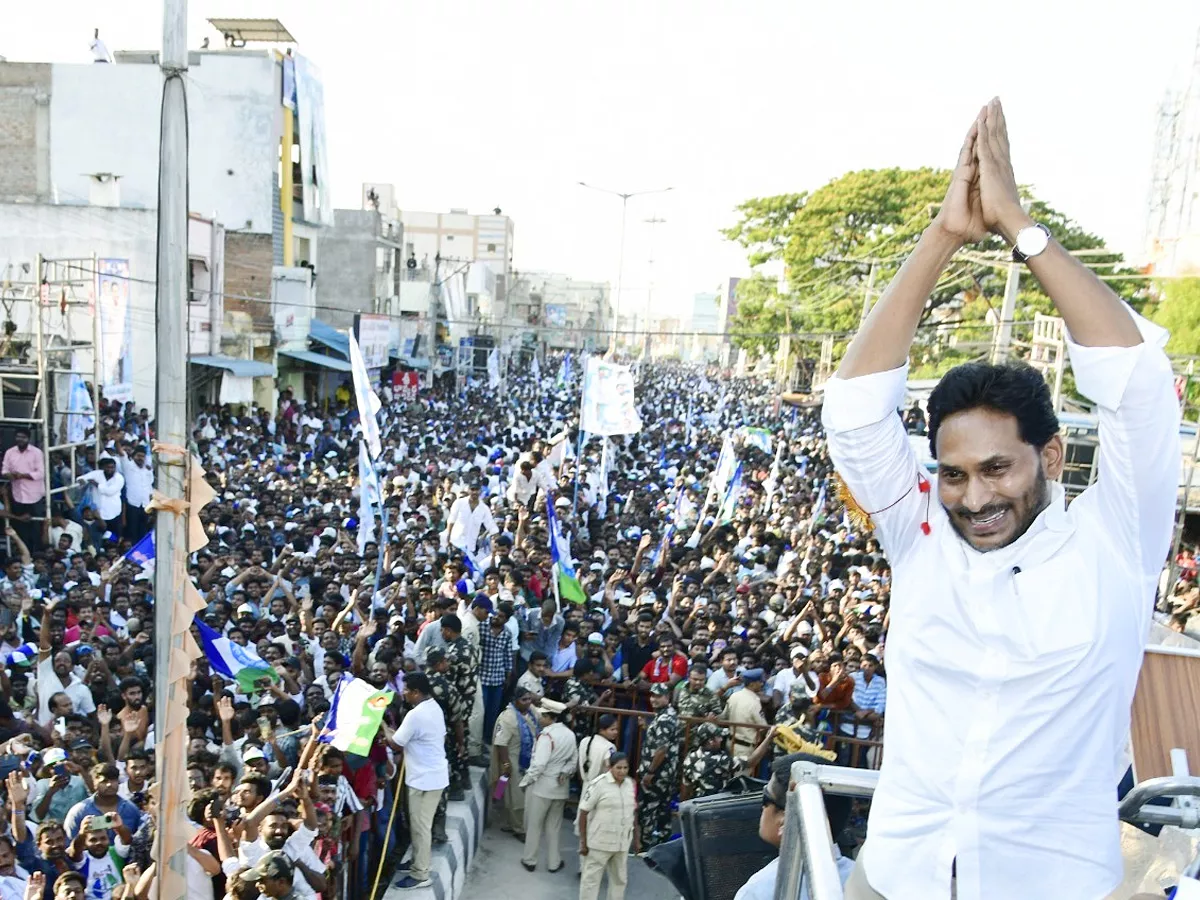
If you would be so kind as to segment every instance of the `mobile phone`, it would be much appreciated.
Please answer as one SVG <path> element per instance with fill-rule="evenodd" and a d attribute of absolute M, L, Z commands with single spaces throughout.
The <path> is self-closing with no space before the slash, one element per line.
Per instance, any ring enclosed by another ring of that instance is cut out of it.
<path fill-rule="evenodd" d="M 92 817 L 90 824 L 90 831 L 104 831 L 113 827 L 113 819 L 111 814 L 103 814 L 101 815 Z"/>
<path fill-rule="evenodd" d="M 54 776 L 63 776 L 68 775 L 68 771 L 65 765 L 61 763 L 54 766 L 53 770 Z"/>

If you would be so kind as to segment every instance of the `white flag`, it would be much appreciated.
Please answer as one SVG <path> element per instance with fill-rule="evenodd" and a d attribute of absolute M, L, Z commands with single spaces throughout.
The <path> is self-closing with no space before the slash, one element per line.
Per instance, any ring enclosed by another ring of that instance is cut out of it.
<path fill-rule="evenodd" d="M 367 444 L 372 460 L 381 454 L 381 440 L 377 416 L 381 408 L 381 402 L 371 387 L 370 380 L 358 342 L 351 330 L 349 338 L 350 361 L 357 405 L 364 439 Z"/>
<path fill-rule="evenodd" d="M 376 542 L 375 506 L 382 503 L 381 492 L 377 474 L 368 452 L 365 440 L 360 440 L 359 451 L 359 478 L 360 498 L 358 515 L 359 521 L 357 537 L 358 551 L 360 556 L 364 555 L 367 542 Z"/>
<path fill-rule="evenodd" d="M 533 354 L 530 370 L 533 378 L 540 383 L 541 377 L 541 369 L 539 359 L 535 351 Z"/>
<path fill-rule="evenodd" d="M 491 349 L 488 355 L 487 362 L 487 368 L 489 384 L 489 388 L 494 389 L 500 387 L 500 377 L 498 353 L 497 349 Z"/>

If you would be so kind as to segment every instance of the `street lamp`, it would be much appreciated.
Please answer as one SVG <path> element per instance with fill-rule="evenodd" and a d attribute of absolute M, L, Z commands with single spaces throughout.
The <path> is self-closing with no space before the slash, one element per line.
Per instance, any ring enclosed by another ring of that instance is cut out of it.
<path fill-rule="evenodd" d="M 625 241 L 627 203 L 630 198 L 645 195 L 663 193 L 673 191 L 674 187 L 625 193 L 595 186 L 579 180 L 579 186 L 615 196 L 620 197 L 622 201 L 622 213 L 618 275 L 613 307 L 613 321 L 611 345 L 615 347 L 618 333 L 619 311 L 621 298 Z"/>

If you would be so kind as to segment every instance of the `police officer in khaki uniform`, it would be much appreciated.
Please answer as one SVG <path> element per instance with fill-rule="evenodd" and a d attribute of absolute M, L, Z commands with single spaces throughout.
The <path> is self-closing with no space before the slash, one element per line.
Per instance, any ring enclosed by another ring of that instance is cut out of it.
<path fill-rule="evenodd" d="M 609 770 L 586 785 L 579 807 L 581 882 L 579 900 L 597 900 L 603 876 L 608 873 L 608 900 L 623 900 L 627 881 L 627 859 L 631 845 L 635 853 L 641 852 L 636 813 L 637 806 L 633 779 L 629 777 L 629 762 L 625 755 L 619 752 L 612 755 Z"/>

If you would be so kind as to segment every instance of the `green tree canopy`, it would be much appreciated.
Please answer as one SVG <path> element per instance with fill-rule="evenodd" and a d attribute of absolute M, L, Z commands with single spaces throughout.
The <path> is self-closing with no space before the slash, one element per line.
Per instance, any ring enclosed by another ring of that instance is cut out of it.
<path fill-rule="evenodd" d="M 771 281 L 756 277 L 745 279 L 738 285 L 739 307 L 732 325 L 739 345 L 768 351 L 778 345 L 776 335 L 790 321 L 792 331 L 849 333 L 857 328 L 870 273 L 870 260 L 877 261 L 872 299 L 877 299 L 938 209 L 949 183 L 949 170 L 891 168 L 850 172 L 814 191 L 747 200 L 736 209 L 740 220 L 722 233 L 745 248 L 752 267 L 777 260 L 785 264 L 787 291 L 782 295 Z M 1005 267 L 966 258 L 954 260 L 927 304 L 925 319 L 982 322 L 989 308 L 999 313 L 1005 283 Z M 1070 251 L 1103 250 L 1105 242 L 1025 190 L 1032 218 L 1047 225 L 1058 241 Z M 1033 280 L 1025 277 L 1015 319 L 1020 320 L 1053 308 Z M 1096 254 L 1083 257 L 1102 274 L 1120 273 L 1120 254 Z M 970 249 L 971 255 L 1008 253 L 1003 241 L 994 237 Z M 1112 282 L 1119 293 L 1131 298 L 1138 283 Z"/>
<path fill-rule="evenodd" d="M 1200 277 L 1161 282 L 1158 299 L 1148 311 L 1152 320 L 1168 329 L 1172 333 L 1166 349 L 1169 353 L 1192 356 L 1200 356 Z"/>

